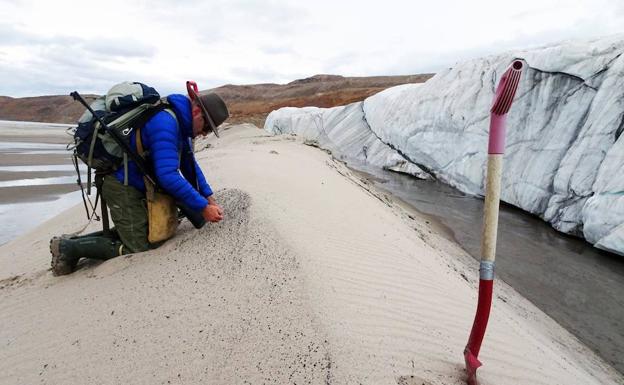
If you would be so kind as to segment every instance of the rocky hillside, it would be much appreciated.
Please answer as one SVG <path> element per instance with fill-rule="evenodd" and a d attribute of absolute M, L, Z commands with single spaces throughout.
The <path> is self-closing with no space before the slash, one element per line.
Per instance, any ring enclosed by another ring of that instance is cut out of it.
<path fill-rule="evenodd" d="M 329 107 L 359 101 L 386 88 L 401 84 L 425 82 L 433 74 L 422 74 L 420 75 L 363 77 L 346 77 L 334 75 L 318 75 L 284 84 L 226 85 L 213 89 L 224 98 L 231 112 L 230 123 L 249 122 L 262 126 L 266 116 L 270 111 L 285 106 L 306 106 Z M 84 109 L 69 96 L 49 96 L 15 98 L 0 96 L 0 120 L 9 120 L 60 123 L 74 123 L 81 114 Z"/>
<path fill-rule="evenodd" d="M 59 123 L 74 123 L 82 113 L 85 110 L 69 96 L 57 95 L 46 96 L 15 98 L 0 96 L 0 120 L 29 121 L 36 122 Z M 91 95 L 85 95 L 87 100 L 92 100 L 97 96 Z"/>
<path fill-rule="evenodd" d="M 346 77 L 334 75 L 316 75 L 309 78 L 296 80 L 285 85 L 269 84 L 245 85 L 227 85 L 213 89 L 217 93 L 222 96 L 229 106 L 232 122 L 252 122 L 262 126 L 267 115 L 271 111 L 285 106 L 300 107 L 306 106 L 327 107 L 342 105 L 361 100 L 387 88 L 401 84 L 412 83 L 421 83 L 429 79 L 434 74 L 423 74 L 419 75 L 363 77 Z"/>

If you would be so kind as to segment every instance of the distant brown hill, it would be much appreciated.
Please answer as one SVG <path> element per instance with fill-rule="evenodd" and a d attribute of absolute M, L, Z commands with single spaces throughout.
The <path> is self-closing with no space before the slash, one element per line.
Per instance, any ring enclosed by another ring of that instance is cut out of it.
<path fill-rule="evenodd" d="M 227 102 L 231 116 L 230 121 L 234 123 L 245 122 L 252 122 L 262 128 L 267 114 L 273 110 L 286 106 L 301 107 L 306 106 L 329 107 L 343 105 L 362 100 L 371 95 L 393 86 L 409 83 L 422 83 L 429 79 L 434 74 L 420 74 L 418 75 L 362 77 L 346 77 L 335 75 L 317 75 L 307 78 L 294 81 L 284 85 L 270 84 L 242 85 L 227 85 L 213 89 Z"/>
<path fill-rule="evenodd" d="M 400 84 L 425 82 L 433 74 L 420 74 L 418 75 L 361 77 L 346 77 L 335 75 L 318 75 L 284 84 L 225 85 L 214 89 L 226 102 L 229 108 L 231 117 L 228 121 L 234 123 L 251 122 L 261 127 L 267 114 L 274 109 L 286 106 L 300 107 L 305 106 L 330 107 L 346 104 L 361 100 L 384 89 Z M 35 97 L 15 98 L 0 96 L 0 120 L 10 120 L 61 123 L 74 123 L 83 112 L 83 108 L 69 96 L 56 95 Z M 88 100 L 97 97 L 90 94 Z"/>
<path fill-rule="evenodd" d="M 28 121 L 54 123 L 75 123 L 85 109 L 69 96 L 57 95 L 46 96 L 15 98 L 0 96 L 0 120 Z M 89 95 L 84 97 L 89 101 L 93 100 L 97 96 Z"/>

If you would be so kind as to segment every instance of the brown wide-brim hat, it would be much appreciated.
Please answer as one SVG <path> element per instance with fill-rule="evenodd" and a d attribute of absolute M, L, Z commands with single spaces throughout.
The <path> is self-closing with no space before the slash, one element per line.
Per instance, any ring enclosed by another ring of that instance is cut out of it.
<path fill-rule="evenodd" d="M 229 112 L 225 103 L 221 97 L 215 93 L 202 94 L 198 95 L 191 87 L 188 91 L 193 95 L 190 95 L 193 100 L 197 100 L 199 105 L 202 110 L 205 119 L 212 132 L 214 132 L 215 136 L 219 137 L 218 130 L 218 126 L 222 124 L 229 116 Z"/>

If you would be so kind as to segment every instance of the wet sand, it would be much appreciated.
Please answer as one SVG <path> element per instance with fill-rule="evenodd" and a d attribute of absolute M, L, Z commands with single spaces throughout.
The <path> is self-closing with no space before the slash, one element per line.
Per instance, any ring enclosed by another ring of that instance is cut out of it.
<path fill-rule="evenodd" d="M 67 176 L 67 171 L 41 171 L 29 172 L 25 171 L 11 172 L 4 172 L 0 171 L 0 182 L 4 182 L 16 180 L 33 179 L 37 179 L 53 177 Z M 1 197 L 0 201 L 2 201 Z"/>
<path fill-rule="evenodd" d="M 196 231 L 186 222 L 177 236 L 159 249 L 98 263 L 85 263 L 72 275 L 56 278 L 48 271 L 49 257 L 46 240 L 54 233 L 75 231 L 83 224 L 81 207 L 75 208 L 0 248 L 0 324 L 8 326 L 0 328 L 0 383 L 124 383 L 143 384 L 166 383 L 202 384 L 245 383 L 350 383 L 432 385 L 464 383 L 462 351 L 468 335 L 476 303 L 477 263 L 455 244 L 436 232 L 423 217 L 411 213 L 327 154 L 303 145 L 292 137 L 270 137 L 257 128 L 243 125 L 224 130 L 221 139 L 209 138 L 210 148 L 197 156 L 227 214 L 224 222 Z M 480 358 L 485 365 L 478 371 L 483 384 L 624 384 L 624 378 L 570 334 L 505 283 L 498 282 L 496 291 L 506 301 L 495 301 Z"/>
<path fill-rule="evenodd" d="M 39 122 L 28 122 L 8 121 L 0 120 L 0 141 L 25 142 L 40 142 L 58 144 L 66 144 L 71 141 L 71 137 L 67 133 L 67 129 L 72 126 L 68 124 L 38 123 Z"/>
<path fill-rule="evenodd" d="M 41 186 L 13 187 L 6 187 L 0 188 L 0 201 L 4 204 L 10 204 L 32 202 L 54 201 L 61 195 L 79 190 L 78 185 L 71 183 L 73 184 L 58 184 L 51 188 L 47 185 Z"/>
<path fill-rule="evenodd" d="M 46 164 L 51 165 L 67 165 L 71 164 L 70 157 L 66 154 L 0 154 L 0 165 L 5 166 L 13 166 L 36 165 L 42 165 Z"/>

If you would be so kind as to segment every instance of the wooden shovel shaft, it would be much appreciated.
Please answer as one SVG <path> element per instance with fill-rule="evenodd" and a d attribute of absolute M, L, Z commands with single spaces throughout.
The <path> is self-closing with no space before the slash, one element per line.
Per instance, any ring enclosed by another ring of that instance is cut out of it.
<path fill-rule="evenodd" d="M 501 190 L 501 181 L 503 162 L 503 154 L 490 154 L 488 157 L 487 170 L 486 193 L 484 205 L 484 217 L 483 232 L 481 242 L 481 261 L 494 262 L 496 250 L 499 209 Z"/>

